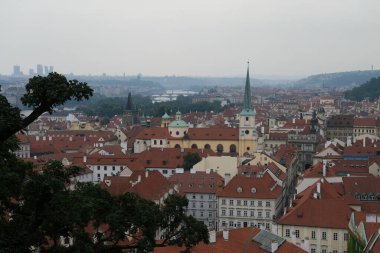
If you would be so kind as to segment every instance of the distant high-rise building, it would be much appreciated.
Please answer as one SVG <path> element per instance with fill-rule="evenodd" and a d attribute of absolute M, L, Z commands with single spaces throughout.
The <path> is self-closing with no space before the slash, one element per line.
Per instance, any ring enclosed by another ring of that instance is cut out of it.
<path fill-rule="evenodd" d="M 48 66 L 44 66 L 44 74 L 47 75 L 49 74 L 49 67 Z"/>
<path fill-rule="evenodd" d="M 29 69 L 29 76 L 34 76 L 35 74 L 34 69 Z"/>
<path fill-rule="evenodd" d="M 54 72 L 54 68 L 55 67 L 51 66 L 49 68 L 49 73 Z"/>
<path fill-rule="evenodd" d="M 43 66 L 40 64 L 38 64 L 37 67 L 37 75 L 43 75 Z"/>
<path fill-rule="evenodd" d="M 17 76 L 22 75 L 21 70 L 19 65 L 14 65 L 13 68 L 13 75 Z"/>

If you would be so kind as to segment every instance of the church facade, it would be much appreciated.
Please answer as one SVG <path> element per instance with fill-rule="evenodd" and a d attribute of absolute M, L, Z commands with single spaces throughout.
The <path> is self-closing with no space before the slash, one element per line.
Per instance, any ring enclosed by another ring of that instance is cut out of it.
<path fill-rule="evenodd" d="M 257 148 L 257 136 L 255 122 L 255 117 L 256 113 L 251 101 L 251 92 L 249 72 L 248 66 L 246 78 L 244 96 L 244 103 L 242 111 L 237 116 L 239 119 L 239 128 L 218 127 L 204 128 L 191 128 L 188 123 L 182 120 L 182 116 L 179 111 L 176 113 L 174 121 L 170 121 L 170 116 L 165 113 L 162 118 L 161 127 L 149 128 L 143 130 L 137 137 L 134 143 L 134 152 L 139 153 L 151 148 L 187 148 L 210 149 L 219 154 L 223 154 L 227 153 L 238 156 L 249 156 L 256 152 Z"/>

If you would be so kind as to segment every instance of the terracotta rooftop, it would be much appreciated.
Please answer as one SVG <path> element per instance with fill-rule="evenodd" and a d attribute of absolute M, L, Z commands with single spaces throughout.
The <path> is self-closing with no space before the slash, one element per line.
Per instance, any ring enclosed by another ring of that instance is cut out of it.
<path fill-rule="evenodd" d="M 320 182 L 321 188 L 321 192 L 320 197 L 316 199 L 313 196 L 317 188 L 317 183 L 313 184 L 300 194 L 297 195 L 296 200 L 293 200 L 293 207 L 287 210 L 286 214 L 279 219 L 278 224 L 288 225 L 314 227 L 333 228 L 342 229 L 346 229 L 352 210 L 349 205 L 353 203 L 357 203 L 357 201 L 345 200 L 337 191 L 333 185 L 324 180 L 324 183 Z"/>
<path fill-rule="evenodd" d="M 376 118 L 354 118 L 353 123 L 354 127 L 375 127 L 376 125 Z"/>
<path fill-rule="evenodd" d="M 215 172 L 210 172 L 208 173 L 199 171 L 195 173 L 186 172 L 182 173 L 177 173 L 171 176 L 168 180 L 173 184 L 177 184 L 179 189 L 179 194 L 192 193 L 208 193 L 215 194 L 218 188 L 223 185 L 223 178 L 219 174 Z"/>
<path fill-rule="evenodd" d="M 229 231 L 229 237 L 227 241 L 223 239 L 222 231 L 216 233 L 216 242 L 208 244 L 200 243 L 191 249 L 191 253 L 203 253 L 207 252 L 214 253 L 220 252 L 227 253 L 239 253 L 248 252 L 263 253 L 267 253 L 268 251 L 263 249 L 262 245 L 253 239 L 262 231 L 258 228 L 241 228 L 237 229 L 233 229 Z M 307 253 L 303 249 L 285 240 L 282 244 L 280 244 L 276 253 Z M 169 247 L 159 248 L 154 248 L 154 253 L 174 253 L 180 252 L 185 249 L 184 247 L 170 246 Z"/>
<path fill-rule="evenodd" d="M 222 197 L 244 198 L 259 199 L 276 199 L 280 196 L 282 192 L 282 188 L 276 184 L 276 183 L 269 174 L 265 173 L 261 178 L 253 177 L 247 177 L 238 175 L 232 178 L 230 182 L 223 188 L 217 192 L 217 196 Z"/>

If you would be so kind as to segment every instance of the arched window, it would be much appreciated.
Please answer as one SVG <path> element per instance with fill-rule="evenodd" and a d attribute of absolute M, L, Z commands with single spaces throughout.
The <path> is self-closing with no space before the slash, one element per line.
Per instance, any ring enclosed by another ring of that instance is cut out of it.
<path fill-rule="evenodd" d="M 236 153 L 236 145 L 232 144 L 230 146 L 230 153 Z"/>
<path fill-rule="evenodd" d="M 197 144 L 192 144 L 191 147 L 193 149 L 198 149 L 198 148 Z"/>
<path fill-rule="evenodd" d="M 223 145 L 222 144 L 218 144 L 217 147 L 217 151 L 218 153 L 222 153 L 223 151 Z"/>
<path fill-rule="evenodd" d="M 205 144 L 204 147 L 204 149 L 210 149 L 211 148 L 209 144 Z"/>
<path fill-rule="evenodd" d="M 180 149 L 181 147 L 178 143 L 177 145 L 176 143 L 175 148 Z"/>

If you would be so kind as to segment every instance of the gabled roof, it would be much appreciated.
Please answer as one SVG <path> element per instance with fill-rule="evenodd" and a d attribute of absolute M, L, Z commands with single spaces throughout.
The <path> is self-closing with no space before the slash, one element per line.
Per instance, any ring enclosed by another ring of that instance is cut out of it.
<path fill-rule="evenodd" d="M 301 193 L 296 196 L 296 200 L 292 201 L 293 207 L 287 210 L 287 213 L 281 217 L 278 223 L 284 225 L 315 227 L 342 229 L 346 229 L 352 211 L 349 205 L 356 201 L 346 200 L 338 193 L 333 185 L 324 180 L 322 184 L 320 180 L 321 190 L 320 198 L 315 199 L 313 196 L 316 191 L 317 183 L 314 184 Z"/>
<path fill-rule="evenodd" d="M 142 178 L 141 182 L 138 183 L 132 187 L 130 191 L 135 193 L 141 197 L 145 199 L 154 201 L 155 200 L 159 200 L 165 196 L 173 187 L 173 186 L 160 172 L 156 171 L 150 171 L 147 173 L 148 177 Z"/>
<path fill-rule="evenodd" d="M 272 178 L 270 175 L 265 173 L 261 178 L 253 177 L 247 177 L 238 175 L 232 178 L 230 182 L 223 188 L 217 192 L 217 196 L 222 197 L 242 198 L 257 199 L 277 199 L 281 195 L 282 191 L 282 187 L 278 186 L 276 182 Z"/>
<path fill-rule="evenodd" d="M 254 239 L 261 235 L 263 231 L 265 234 L 263 238 L 271 240 L 271 238 L 275 238 L 275 235 L 272 234 L 270 232 L 264 231 L 258 228 L 240 228 L 238 229 L 233 229 L 229 230 L 229 237 L 227 241 L 223 239 L 222 231 L 216 233 L 216 242 L 214 243 L 205 244 L 202 242 L 198 244 L 191 249 L 191 252 L 196 253 L 207 253 L 205 252 L 216 253 L 220 252 L 227 253 L 241 253 L 248 252 L 263 253 L 267 253 L 267 247 L 263 247 L 261 243 Z M 283 243 L 279 244 L 279 246 L 276 253 L 307 253 L 303 249 L 283 239 Z M 154 249 L 154 253 L 175 253 L 180 252 L 185 249 L 184 247 L 168 246 L 169 247 L 158 248 L 160 247 Z M 270 234 L 273 236 L 268 235 Z"/>
<path fill-rule="evenodd" d="M 182 173 L 177 173 L 173 175 L 168 180 L 174 184 L 178 185 L 180 194 L 191 193 L 206 193 L 215 194 L 218 188 L 223 185 L 223 179 L 218 173 L 214 172 L 201 172 L 199 171 L 195 173 L 186 172 Z"/>
<path fill-rule="evenodd" d="M 102 183 L 100 183 L 100 187 L 106 189 L 113 195 L 119 195 L 123 194 L 127 192 L 131 192 L 135 193 L 141 197 L 145 199 L 154 201 L 159 200 L 167 193 L 169 193 L 170 189 L 173 189 L 173 185 L 158 171 L 151 171 L 147 172 L 141 171 L 132 173 L 131 177 L 123 177 L 119 176 L 105 177 Z"/>
<path fill-rule="evenodd" d="M 237 141 L 239 138 L 239 129 L 237 128 L 215 127 L 211 128 L 190 128 L 188 131 L 188 137 L 193 140 L 233 140 Z"/>
<path fill-rule="evenodd" d="M 375 127 L 376 125 L 376 118 L 366 118 L 362 117 L 364 118 L 354 118 L 353 123 L 354 127 Z"/>

